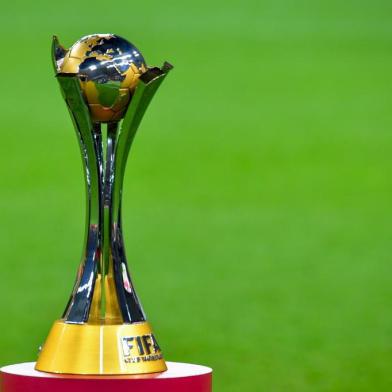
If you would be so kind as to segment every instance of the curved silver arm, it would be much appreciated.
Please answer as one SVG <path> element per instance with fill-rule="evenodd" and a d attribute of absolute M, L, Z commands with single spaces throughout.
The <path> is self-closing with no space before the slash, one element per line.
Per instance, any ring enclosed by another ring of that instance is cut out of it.
<path fill-rule="evenodd" d="M 100 240 L 100 199 L 101 187 L 100 142 L 100 138 L 96 128 L 91 122 L 89 113 L 80 89 L 78 78 L 74 75 L 66 74 L 58 74 L 57 77 L 65 100 L 71 115 L 77 135 L 84 163 L 84 167 L 86 188 L 86 221 L 85 244 L 81 264 L 79 268 L 76 280 L 72 294 L 65 311 L 63 317 L 67 322 L 82 323 L 88 320 L 90 307 L 99 266 L 100 249 L 101 245 Z"/>
<path fill-rule="evenodd" d="M 122 189 L 126 164 L 131 146 L 135 135 L 139 125 L 147 108 L 158 88 L 172 67 L 169 63 L 165 63 L 162 69 L 156 68 L 149 69 L 146 73 L 141 76 L 134 95 L 125 115 L 116 139 L 115 156 L 113 179 L 114 178 L 110 218 L 111 232 L 111 248 L 113 263 L 113 270 L 119 304 L 124 322 L 135 322 L 145 320 L 145 315 L 132 283 L 126 258 L 123 240 L 121 218 L 121 211 Z"/>

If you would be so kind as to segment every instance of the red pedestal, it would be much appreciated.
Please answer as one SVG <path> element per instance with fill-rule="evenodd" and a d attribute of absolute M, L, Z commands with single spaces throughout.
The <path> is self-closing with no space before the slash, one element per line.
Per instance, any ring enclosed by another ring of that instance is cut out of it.
<path fill-rule="evenodd" d="M 203 366 L 181 363 L 167 362 L 168 370 L 163 373 L 133 376 L 95 376 L 61 375 L 45 373 L 34 370 L 35 362 L 31 362 L 7 366 L 0 369 L 0 392 L 109 392 L 125 391 L 136 392 L 212 392 L 212 369 Z"/>

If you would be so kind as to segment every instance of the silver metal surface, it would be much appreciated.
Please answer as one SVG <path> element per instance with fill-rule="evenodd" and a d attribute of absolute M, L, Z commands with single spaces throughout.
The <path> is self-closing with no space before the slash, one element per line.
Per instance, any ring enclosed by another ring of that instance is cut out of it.
<path fill-rule="evenodd" d="M 127 323 L 145 321 L 145 315 L 132 283 L 126 258 L 122 231 L 121 212 L 123 180 L 129 151 L 138 127 L 147 108 L 155 93 L 172 66 L 166 62 L 162 68 L 149 68 L 141 76 L 122 121 L 113 121 L 106 124 L 94 121 L 83 91 L 81 87 L 80 73 L 59 73 L 61 60 L 67 51 L 59 45 L 57 38 L 54 38 L 52 51 L 54 67 L 57 73 L 57 79 L 71 115 L 79 142 L 84 165 L 86 189 L 86 229 L 84 250 L 73 291 L 63 316 L 64 320 L 71 323 L 85 323 L 88 319 L 96 282 L 99 277 L 102 283 L 107 274 L 113 274 L 118 302 L 123 322 Z M 106 307 L 105 285 L 101 283 L 100 312 L 101 318 L 105 319 Z M 93 74 L 87 77 L 98 80 Z M 145 62 L 140 54 L 141 62 Z M 106 46 L 104 50 L 111 50 Z"/>

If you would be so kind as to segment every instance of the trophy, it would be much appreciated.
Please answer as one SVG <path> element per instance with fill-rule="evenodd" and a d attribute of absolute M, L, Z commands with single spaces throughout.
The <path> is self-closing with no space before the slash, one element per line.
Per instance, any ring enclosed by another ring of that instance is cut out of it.
<path fill-rule="evenodd" d="M 54 67 L 63 97 L 69 110 L 79 142 L 84 167 L 87 201 L 85 238 L 82 258 L 72 293 L 61 319 L 55 322 L 40 352 L 35 369 L 44 372 L 66 374 L 105 375 L 152 373 L 166 371 L 166 366 L 161 350 L 149 324 L 131 279 L 124 248 L 121 213 L 123 179 L 129 151 L 137 129 L 152 98 L 172 67 L 167 61 L 161 68 L 148 66 L 139 50 L 127 40 L 112 34 L 93 34 L 80 39 L 68 50 L 59 44 L 57 37 L 53 38 L 52 53 Z"/>

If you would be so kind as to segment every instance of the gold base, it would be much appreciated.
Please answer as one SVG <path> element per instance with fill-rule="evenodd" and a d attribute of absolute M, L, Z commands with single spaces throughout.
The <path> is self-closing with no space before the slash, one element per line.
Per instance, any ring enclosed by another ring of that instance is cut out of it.
<path fill-rule="evenodd" d="M 146 322 L 130 324 L 72 324 L 61 321 L 56 321 L 51 330 L 37 361 L 35 369 L 44 372 L 68 374 L 103 375 L 140 374 L 162 372 L 168 370 L 159 347 L 151 330 L 150 325 Z"/>

